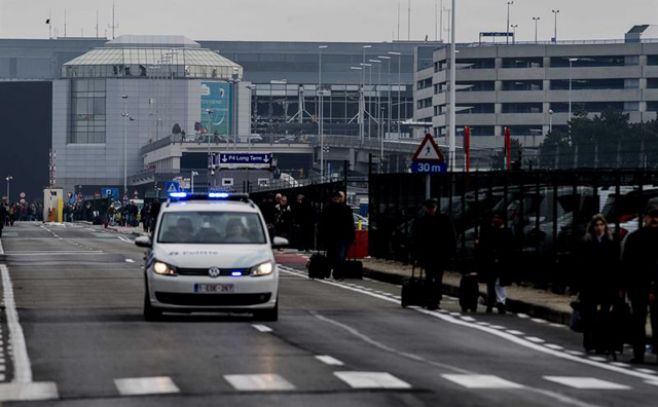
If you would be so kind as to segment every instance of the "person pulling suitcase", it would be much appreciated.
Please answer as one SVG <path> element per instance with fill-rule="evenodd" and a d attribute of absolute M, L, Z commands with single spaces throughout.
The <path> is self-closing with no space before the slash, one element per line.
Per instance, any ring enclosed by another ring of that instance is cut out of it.
<path fill-rule="evenodd" d="M 427 308 L 432 310 L 439 308 L 442 297 L 443 285 L 443 275 L 446 268 L 455 255 L 456 249 L 456 243 L 455 232 L 451 221 L 446 215 L 439 213 L 437 200 L 432 199 L 425 201 L 423 214 L 414 222 L 412 236 L 415 255 L 419 265 L 425 272 L 425 280 L 429 298 Z"/>

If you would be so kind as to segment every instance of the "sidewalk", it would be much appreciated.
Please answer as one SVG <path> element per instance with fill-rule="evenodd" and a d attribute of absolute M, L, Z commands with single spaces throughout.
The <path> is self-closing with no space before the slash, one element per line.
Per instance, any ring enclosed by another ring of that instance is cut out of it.
<path fill-rule="evenodd" d="M 552 322 L 569 325 L 572 311 L 569 304 L 577 298 L 564 295 L 555 294 L 544 290 L 540 290 L 529 287 L 514 286 L 507 287 L 508 299 L 507 307 L 510 312 L 526 314 L 534 318 L 541 318 Z M 405 279 L 411 276 L 412 267 L 398 262 L 371 258 L 362 259 L 365 277 L 400 285 Z M 458 297 L 459 291 L 460 274 L 456 272 L 445 272 L 444 277 L 444 294 Z M 486 285 L 480 283 L 480 294 L 486 294 Z"/>

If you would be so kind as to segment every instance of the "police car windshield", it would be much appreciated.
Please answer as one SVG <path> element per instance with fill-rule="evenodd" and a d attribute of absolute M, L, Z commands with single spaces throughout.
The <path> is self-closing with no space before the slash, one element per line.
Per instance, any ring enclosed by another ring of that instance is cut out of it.
<path fill-rule="evenodd" d="M 225 212 L 172 212 L 163 214 L 158 234 L 158 243 L 187 244 L 265 244 L 266 240 L 259 216 L 255 213 Z"/>

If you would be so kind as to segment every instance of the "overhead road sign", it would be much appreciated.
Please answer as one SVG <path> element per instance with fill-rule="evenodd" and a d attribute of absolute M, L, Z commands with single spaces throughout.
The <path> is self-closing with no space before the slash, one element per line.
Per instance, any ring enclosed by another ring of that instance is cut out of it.
<path fill-rule="evenodd" d="M 231 152 L 229 153 L 220 153 L 219 156 L 218 164 L 220 168 L 272 168 L 273 153 L 261 153 L 239 152 Z"/>
<path fill-rule="evenodd" d="M 167 194 L 181 192 L 180 183 L 175 181 L 167 181 L 163 183 L 164 188 L 163 188 L 165 193 Z"/>

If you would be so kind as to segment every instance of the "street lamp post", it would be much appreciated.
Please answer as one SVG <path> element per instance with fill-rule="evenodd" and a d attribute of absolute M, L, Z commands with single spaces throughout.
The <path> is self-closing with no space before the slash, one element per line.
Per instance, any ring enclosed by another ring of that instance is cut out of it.
<path fill-rule="evenodd" d="M 552 122 L 553 110 L 551 109 L 550 108 L 548 112 L 549 116 L 549 133 L 552 133 Z"/>
<path fill-rule="evenodd" d="M 370 124 L 370 119 L 368 116 L 370 114 L 369 110 L 369 106 L 367 110 L 366 107 L 366 83 L 365 81 L 362 87 L 363 103 L 363 110 L 364 112 L 363 117 L 364 135 L 365 133 L 365 123 L 366 117 L 368 117 L 368 140 L 370 137 L 370 128 L 371 128 Z M 365 79 L 365 73 L 366 69 L 371 67 L 373 65 L 369 63 L 362 63 L 360 64 L 362 68 L 363 76 Z M 370 98 L 369 101 L 370 103 Z"/>
<path fill-rule="evenodd" d="M 13 180 L 13 176 L 9 175 L 5 178 L 6 180 L 6 188 L 7 204 L 10 204 L 10 181 Z"/>
<path fill-rule="evenodd" d="M 365 143 L 364 142 L 364 135 L 365 131 L 364 126 L 364 106 L 363 91 L 363 87 L 359 85 L 358 104 L 358 113 L 357 118 L 358 116 L 359 132 L 359 136 L 361 144 Z M 365 69 L 360 66 L 351 66 L 350 69 L 356 71 L 362 71 Z"/>
<path fill-rule="evenodd" d="M 121 97 L 123 101 L 123 111 L 122 115 L 123 119 L 123 193 L 122 201 L 125 205 L 125 200 L 124 198 L 128 196 L 127 183 L 127 123 L 129 119 L 129 114 L 127 110 L 127 106 L 128 96 L 123 94 Z"/>
<path fill-rule="evenodd" d="M 540 17 L 532 17 L 533 22 L 534 20 L 535 28 L 535 43 L 539 42 L 538 41 L 538 22 L 540 21 Z"/>
<path fill-rule="evenodd" d="M 191 174 L 191 193 L 194 194 L 194 177 L 199 175 L 200 174 L 196 171 L 192 171 Z"/>
<path fill-rule="evenodd" d="M 512 0 L 511 1 L 507 1 L 507 18 L 506 43 L 509 44 L 510 23 L 510 8 L 514 3 L 514 1 Z M 453 24 L 454 26 L 454 22 L 453 20 Z"/>
<path fill-rule="evenodd" d="M 322 183 L 324 179 L 324 142 L 323 125 L 324 117 L 323 100 L 322 77 L 322 51 L 329 47 L 326 45 L 318 45 L 319 58 L 318 81 L 318 126 L 318 136 L 320 140 L 320 179 Z"/>
<path fill-rule="evenodd" d="M 456 0 L 452 0 L 451 21 L 451 39 L 450 62 L 450 117 L 449 124 L 450 128 L 449 137 L 449 164 L 451 171 L 454 171 L 456 167 L 455 159 L 456 159 L 456 83 L 456 36 Z"/>
<path fill-rule="evenodd" d="M 557 43 L 557 25 L 558 15 L 560 12 L 560 10 L 558 9 L 552 9 L 552 13 L 554 14 L 554 33 L 553 42 L 556 43 Z"/>
<path fill-rule="evenodd" d="M 513 30 L 513 44 L 515 44 L 516 36 L 516 28 L 518 28 L 518 24 L 512 24 L 511 27 Z"/>
<path fill-rule="evenodd" d="M 381 108 L 381 104 L 380 93 L 378 88 L 381 84 L 381 65 L 382 61 L 378 59 L 370 59 L 369 62 L 374 63 L 377 68 L 377 82 L 374 87 L 376 94 L 377 99 L 376 100 L 377 117 L 378 117 L 377 127 L 378 137 L 381 137 L 381 126 L 382 128 L 381 119 L 381 114 L 380 110 Z"/>
<path fill-rule="evenodd" d="M 379 59 L 388 61 L 388 66 L 387 83 L 388 89 L 387 93 L 388 99 L 387 127 L 387 132 L 390 133 L 391 129 L 391 122 L 392 108 L 391 104 L 392 102 L 391 98 L 392 94 L 391 89 L 391 56 L 378 56 Z"/>
<path fill-rule="evenodd" d="M 398 92 L 397 103 L 397 121 L 398 139 L 402 138 L 401 137 L 401 130 L 400 126 L 401 118 L 401 53 L 394 51 L 389 51 L 388 54 L 398 57 L 398 83 L 397 87 Z"/>

